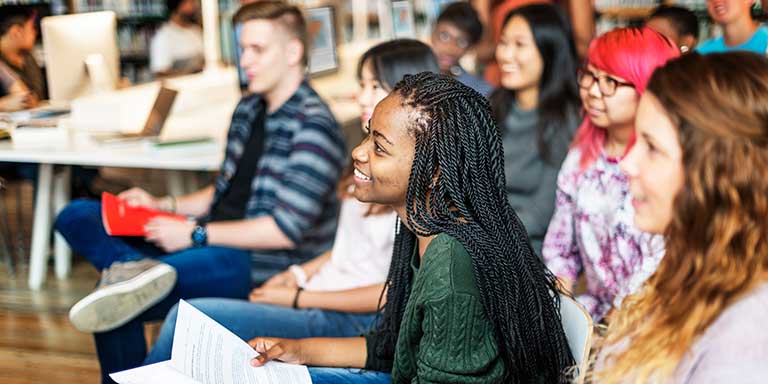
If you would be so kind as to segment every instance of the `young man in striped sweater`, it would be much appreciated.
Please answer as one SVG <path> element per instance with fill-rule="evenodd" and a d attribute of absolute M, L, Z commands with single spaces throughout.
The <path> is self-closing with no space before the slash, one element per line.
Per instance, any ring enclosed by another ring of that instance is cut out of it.
<path fill-rule="evenodd" d="M 331 247 L 335 230 L 337 205 L 335 187 L 346 158 L 346 151 L 340 129 L 329 109 L 304 78 L 307 59 L 305 22 L 298 8 L 276 1 L 265 1 L 243 6 L 235 16 L 235 22 L 242 24 L 241 45 L 243 49 L 241 64 L 248 76 L 250 96 L 244 97 L 235 110 L 228 135 L 225 158 L 215 184 L 186 196 L 157 198 L 140 189 L 132 189 L 121 194 L 129 203 L 169 211 L 196 218 L 189 222 L 157 218 L 146 226 L 147 236 L 142 240 L 107 236 L 102 226 L 99 202 L 76 201 L 62 211 L 56 222 L 56 228 L 75 250 L 103 271 L 99 288 L 70 309 L 70 319 L 77 328 L 94 333 L 104 382 L 110 382 L 109 373 L 141 365 L 146 353 L 142 323 L 151 320 L 160 320 L 178 300 L 204 296 L 246 298 L 253 285 L 263 282 L 273 274 L 320 254 Z"/>

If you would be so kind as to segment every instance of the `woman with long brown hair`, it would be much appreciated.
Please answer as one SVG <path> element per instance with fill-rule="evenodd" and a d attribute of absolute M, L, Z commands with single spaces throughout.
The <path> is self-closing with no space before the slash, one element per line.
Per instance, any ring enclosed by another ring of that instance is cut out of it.
<path fill-rule="evenodd" d="M 596 365 L 595 382 L 732 383 L 755 383 L 768 381 L 768 330 L 764 327 L 768 316 L 768 59 L 749 53 L 703 55 L 691 54 L 670 62 L 654 73 L 640 102 L 636 121 L 637 143 L 622 163 L 622 168 L 630 175 L 636 226 L 645 231 L 664 234 L 666 238 L 666 253 L 656 272 L 639 293 L 626 299 L 611 323 Z"/>

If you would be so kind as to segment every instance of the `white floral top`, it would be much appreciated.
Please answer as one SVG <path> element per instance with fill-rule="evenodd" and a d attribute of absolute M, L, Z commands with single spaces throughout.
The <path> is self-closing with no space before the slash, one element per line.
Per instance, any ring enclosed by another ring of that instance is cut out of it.
<path fill-rule="evenodd" d="M 664 252 L 663 236 L 644 233 L 634 227 L 634 213 L 629 192 L 629 178 L 619 168 L 618 160 L 601 154 L 592 165 L 583 170 L 579 168 L 580 152 L 576 147 L 569 151 L 558 175 L 555 212 L 550 222 L 543 246 L 542 255 L 547 265 L 555 275 L 575 282 L 582 272 L 586 273 L 587 292 L 577 297 L 578 301 L 586 307 L 595 321 L 599 321 L 627 295 L 635 292 L 655 270 Z"/>

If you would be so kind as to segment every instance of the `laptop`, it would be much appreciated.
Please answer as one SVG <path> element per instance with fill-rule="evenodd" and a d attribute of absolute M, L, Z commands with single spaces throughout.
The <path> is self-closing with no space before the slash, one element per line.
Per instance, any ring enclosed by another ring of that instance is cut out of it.
<path fill-rule="evenodd" d="M 135 133 L 93 133 L 92 136 L 96 141 L 103 143 L 117 143 L 134 141 L 148 139 L 155 139 L 159 137 L 163 127 L 169 115 L 178 92 L 169 88 L 161 87 L 142 130 Z"/>

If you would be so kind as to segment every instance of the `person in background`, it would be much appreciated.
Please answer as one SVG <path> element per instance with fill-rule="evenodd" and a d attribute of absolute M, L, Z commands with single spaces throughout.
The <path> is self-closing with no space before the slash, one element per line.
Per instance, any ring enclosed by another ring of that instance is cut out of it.
<path fill-rule="evenodd" d="M 493 88 L 481 78 L 467 72 L 459 63 L 460 59 L 481 40 L 483 28 L 476 11 L 468 2 L 457 2 L 446 6 L 438 17 L 431 38 L 431 44 L 442 73 L 453 76 L 458 80 L 476 90 L 485 96 L 490 94 Z"/>
<path fill-rule="evenodd" d="M 156 77 L 161 77 L 192 73 L 201 71 L 204 63 L 202 30 L 199 24 L 199 8 L 197 0 L 166 0 L 167 10 L 170 16 L 168 21 L 160 27 L 153 37 L 150 46 L 150 69 Z"/>
<path fill-rule="evenodd" d="M 723 35 L 703 42 L 696 48 L 697 52 L 704 54 L 737 50 L 746 50 L 762 55 L 768 54 L 768 27 L 761 25 L 752 18 L 751 11 L 755 0 L 707 0 L 707 9 L 714 22 L 722 28 Z"/>
<path fill-rule="evenodd" d="M 1 96 L 13 96 L 17 99 L 22 99 L 21 103 L 14 103 L 13 109 L 22 109 L 36 107 L 40 100 L 46 99 L 46 89 L 42 71 L 32 53 L 37 39 L 37 29 L 35 24 L 36 14 L 34 10 L 28 7 L 13 5 L 0 6 L 0 63 L 6 68 L 0 69 L 0 82 L 3 86 Z"/>
<path fill-rule="evenodd" d="M 142 327 L 146 321 L 163 319 L 172 306 L 182 298 L 209 297 L 247 298 L 252 288 L 292 265 L 302 263 L 331 248 L 336 228 L 338 203 L 335 191 L 345 160 L 346 149 L 340 129 L 330 110 L 311 87 L 304 76 L 307 62 L 306 25 L 299 9 L 279 1 L 262 1 L 242 7 L 235 17 L 243 26 L 241 41 L 243 52 L 242 66 L 248 75 L 250 94 L 239 101 L 232 118 L 223 162 L 215 184 L 185 196 L 157 198 L 138 188 L 123 192 L 120 196 L 130 204 L 172 212 L 196 218 L 192 221 L 157 217 L 146 225 L 144 238 L 111 237 L 104 231 L 99 202 L 78 200 L 65 207 L 57 217 L 55 226 L 75 251 L 88 259 L 102 274 L 99 287 L 70 308 L 70 320 L 80 330 L 94 332 L 103 381 L 111 384 L 109 373 L 139 366 L 147 356 Z"/>
<path fill-rule="evenodd" d="M 641 291 L 625 300 L 609 328 L 596 365 L 596 383 L 731 383 L 750 384 L 765 383 L 768 378 L 765 367 L 768 356 L 768 331 L 765 326 L 768 313 L 768 118 L 768 60 L 752 53 L 733 52 L 703 56 L 693 53 L 671 62 L 655 72 L 639 104 L 636 125 L 639 140 L 620 165 L 630 177 L 637 228 L 666 237 L 666 253 L 656 272 Z"/>
<path fill-rule="evenodd" d="M 477 47 L 478 60 L 485 65 L 484 79 L 494 87 L 499 86 L 501 73 L 495 59 L 495 49 L 498 44 L 504 22 L 508 13 L 516 8 L 534 3 L 552 3 L 565 10 L 568 15 L 572 27 L 573 37 L 578 55 L 582 58 L 586 55 L 587 49 L 595 34 L 594 17 L 594 8 L 592 0 L 474 0 L 474 4 L 485 27 L 486 33 Z"/>
<path fill-rule="evenodd" d="M 0 96 L 0 112 L 11 112 L 30 108 L 36 103 L 37 98 L 29 92 L 29 90 L 10 67 L 0 61 Z"/>
<path fill-rule="evenodd" d="M 617 166 L 635 140 L 634 120 L 638 101 L 653 71 L 670 59 L 679 56 L 679 50 L 668 38 L 649 28 L 617 28 L 600 36 L 591 44 L 586 65 L 579 72 L 580 95 L 586 115 L 558 175 L 555 210 L 544 240 L 542 255 L 547 265 L 569 290 L 573 289 L 580 274 L 585 273 L 587 290 L 576 299 L 586 307 L 596 322 L 601 321 L 626 294 L 633 292 L 655 269 L 656 264 L 663 255 L 663 240 L 661 236 L 652 236 L 637 229 L 632 222 L 634 214 L 629 193 L 629 179 Z"/>
<path fill-rule="evenodd" d="M 501 85 L 493 94 L 490 99 L 497 122 L 502 131 L 505 158 L 506 190 L 510 204 L 525 226 L 534 249 L 540 256 L 542 243 L 554 209 L 557 174 L 566 155 L 574 133 L 580 122 L 579 111 L 581 106 L 576 78 L 577 66 L 576 54 L 567 20 L 557 7 L 547 4 L 534 4 L 515 9 L 508 15 L 496 53 L 496 59 L 502 69 Z"/>
<path fill-rule="evenodd" d="M 215 298 L 192 299 L 188 302 L 244 340 L 262 336 L 301 338 L 310 337 L 350 337 L 366 333 L 373 323 L 392 257 L 396 214 L 387 206 L 363 203 L 354 198 L 354 173 L 350 164 L 341 180 L 338 192 L 342 204 L 333 249 L 301 265 L 295 265 L 273 277 L 250 294 L 250 301 Z M 419 41 L 407 39 L 398 39 L 376 45 L 364 53 L 359 62 L 358 77 L 361 87 L 358 101 L 362 114 L 362 127 L 365 128 L 375 107 L 405 74 L 439 70 L 430 47 Z M 174 307 L 166 318 L 157 341 L 144 364 L 149 364 L 170 359 L 178 306 Z"/>
<path fill-rule="evenodd" d="M 309 365 L 313 383 L 536 383 L 559 383 L 573 362 L 560 319 L 557 281 L 532 250 L 523 226 L 508 203 L 504 189 L 502 141 L 485 97 L 449 76 L 426 72 L 407 76 L 376 106 L 369 124 L 369 135 L 353 152 L 355 172 L 355 197 L 360 201 L 390 205 L 398 215 L 399 222 L 380 325 L 364 337 L 288 339 L 257 338 L 248 342 L 261 355 L 251 361 L 257 367 L 273 359 Z"/>
<path fill-rule="evenodd" d="M 680 49 L 681 53 L 686 53 L 692 50 L 698 44 L 699 28 L 698 18 L 692 11 L 684 7 L 663 5 L 656 8 L 645 22 L 645 26 L 655 30 L 664 35 L 674 42 Z"/>

